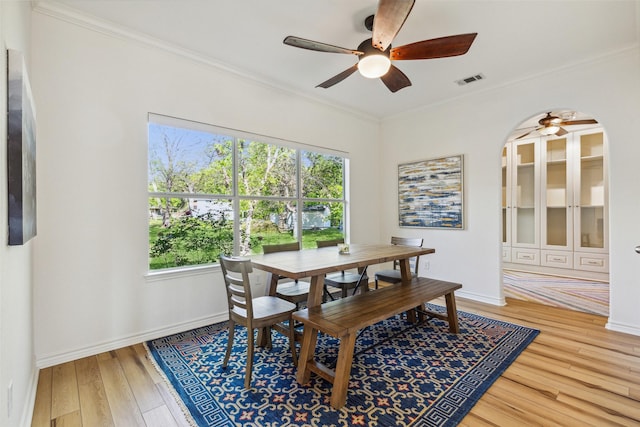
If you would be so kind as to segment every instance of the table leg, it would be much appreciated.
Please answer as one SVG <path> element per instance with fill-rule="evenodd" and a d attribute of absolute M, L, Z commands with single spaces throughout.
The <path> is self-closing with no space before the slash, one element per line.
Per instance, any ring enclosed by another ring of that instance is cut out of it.
<path fill-rule="evenodd" d="M 400 260 L 399 261 L 400 268 L 402 280 L 402 284 L 410 284 L 412 277 L 410 263 L 408 258 Z M 412 323 L 416 323 L 418 321 L 416 317 L 416 309 L 411 310 L 406 312 L 407 320 Z"/>
<path fill-rule="evenodd" d="M 269 333 L 267 333 L 267 328 L 260 328 L 258 329 L 257 340 L 257 346 L 260 347 L 268 347 L 269 343 L 269 338 L 270 340 Z"/>
<path fill-rule="evenodd" d="M 451 292 L 445 295 L 446 304 L 449 327 L 450 332 L 457 334 L 459 333 L 459 326 L 458 321 L 456 304 L 455 299 L 454 292 Z"/>
<path fill-rule="evenodd" d="M 411 272 L 410 263 L 408 258 L 398 260 L 399 264 L 401 273 L 402 281 L 403 284 L 409 284 L 411 281 L 412 277 Z"/>
<path fill-rule="evenodd" d="M 266 282 L 268 287 L 267 290 L 267 295 L 274 296 L 276 295 L 278 282 L 279 282 L 279 275 L 268 272 Z"/>
<path fill-rule="evenodd" d="M 336 368 L 335 371 L 335 376 L 330 401 L 331 406 L 336 409 L 341 408 L 346 403 L 346 399 L 348 388 L 356 338 L 357 334 L 353 333 L 341 337 Z"/>
<path fill-rule="evenodd" d="M 309 293 L 307 301 L 307 307 L 313 307 L 322 304 L 323 291 L 324 287 L 324 275 L 314 276 L 311 278 L 310 287 Z"/>
<path fill-rule="evenodd" d="M 368 281 L 363 281 L 363 277 L 366 273 L 368 267 L 360 267 L 362 268 L 358 268 L 358 273 L 360 274 L 360 278 L 362 283 L 359 282 L 354 292 L 354 294 L 358 287 L 362 286 L 364 290 L 360 292 L 368 292 L 369 290 L 369 285 Z"/>

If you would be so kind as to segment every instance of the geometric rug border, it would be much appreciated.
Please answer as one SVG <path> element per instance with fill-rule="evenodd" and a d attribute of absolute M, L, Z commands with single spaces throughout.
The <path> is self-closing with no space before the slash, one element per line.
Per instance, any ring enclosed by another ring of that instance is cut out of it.
<path fill-rule="evenodd" d="M 162 357 L 158 354 L 159 350 L 151 344 L 153 340 L 143 343 L 148 355 L 154 366 L 168 386 L 191 426 L 198 427 L 202 425 L 198 420 L 206 421 L 201 418 L 200 414 L 193 414 L 186 402 L 191 400 L 190 396 L 184 391 L 184 387 L 179 389 L 175 386 L 174 381 L 167 376 L 166 372 L 171 370 Z M 226 328 L 227 321 L 222 322 L 182 332 L 187 333 L 201 329 L 207 328 L 211 328 L 215 330 L 220 330 Z M 227 422 L 212 425 L 212 427 L 232 427 L 235 425 L 229 417 Z M 220 406 L 216 409 L 219 411 L 225 411 Z M 211 400 L 217 404 L 216 400 Z"/>
<path fill-rule="evenodd" d="M 155 369 L 168 387 L 170 393 L 177 403 L 190 426 L 194 427 L 198 427 L 198 424 L 194 418 L 186 404 L 184 402 L 183 395 L 174 386 L 173 382 L 168 377 L 163 369 L 161 368 L 160 363 L 154 355 L 152 350 L 146 341 L 143 345 L 149 357 L 148 358 Z"/>
<path fill-rule="evenodd" d="M 535 329 L 518 325 L 509 322 L 505 322 L 518 328 L 509 334 L 522 336 L 520 344 L 514 349 L 507 349 L 508 341 L 504 341 L 478 363 L 478 365 L 483 365 L 482 372 L 490 372 L 491 379 L 483 382 L 481 386 L 473 389 L 467 396 L 465 382 L 471 380 L 465 376 L 446 391 L 443 396 L 423 413 L 420 418 L 411 426 L 418 427 L 448 427 L 458 425 L 485 393 L 500 377 L 538 335 L 540 331 Z M 466 397 L 463 407 L 459 406 L 460 396 Z M 475 314 L 463 313 L 468 316 L 475 316 Z M 502 322 L 498 320 L 480 316 L 498 322 Z M 449 410 L 455 408 L 453 412 Z"/>

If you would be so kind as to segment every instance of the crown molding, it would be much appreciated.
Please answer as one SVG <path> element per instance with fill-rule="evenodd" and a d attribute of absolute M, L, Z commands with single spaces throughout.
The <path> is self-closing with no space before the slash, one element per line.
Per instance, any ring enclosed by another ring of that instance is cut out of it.
<path fill-rule="evenodd" d="M 293 90 L 263 77 L 241 70 L 198 52 L 190 50 L 185 48 L 140 32 L 134 31 L 111 21 L 100 19 L 67 6 L 49 1 L 33 0 L 32 5 L 33 11 L 54 18 L 121 40 L 130 41 L 161 50 L 233 75 L 264 87 L 301 98 L 336 109 L 370 122 L 380 123 L 380 118 L 362 112 L 344 105 L 315 97 L 303 92 Z"/>

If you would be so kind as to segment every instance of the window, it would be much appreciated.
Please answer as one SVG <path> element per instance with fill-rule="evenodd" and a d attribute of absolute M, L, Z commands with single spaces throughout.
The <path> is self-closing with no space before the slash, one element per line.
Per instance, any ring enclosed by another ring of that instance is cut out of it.
<path fill-rule="evenodd" d="M 344 188 L 347 159 L 339 153 L 316 150 L 289 142 L 153 114 L 149 116 L 148 132 L 149 228 L 149 268 L 153 270 L 215 263 L 221 253 L 248 255 L 262 252 L 262 244 L 302 241 L 302 248 L 316 247 L 315 241 L 344 237 L 345 213 L 346 202 Z"/>

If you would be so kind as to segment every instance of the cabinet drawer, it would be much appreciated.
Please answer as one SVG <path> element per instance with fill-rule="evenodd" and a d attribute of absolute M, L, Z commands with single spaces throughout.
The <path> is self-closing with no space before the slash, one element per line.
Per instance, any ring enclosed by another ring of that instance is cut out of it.
<path fill-rule="evenodd" d="M 502 258 L 503 262 L 511 262 L 511 247 L 503 247 L 502 250 Z"/>
<path fill-rule="evenodd" d="M 603 272 L 605 273 L 609 271 L 609 258 L 608 254 L 600 254 L 586 253 L 574 252 L 574 269 L 598 272 Z"/>
<path fill-rule="evenodd" d="M 535 249 L 512 248 L 511 257 L 511 263 L 517 263 L 533 265 L 540 265 L 540 251 Z"/>
<path fill-rule="evenodd" d="M 573 268 L 574 254 L 571 252 L 549 251 L 543 250 L 541 252 L 541 265 L 546 266 L 564 268 Z"/>

